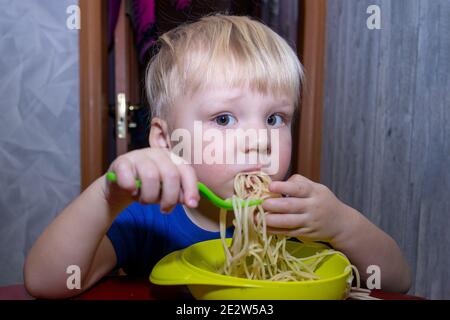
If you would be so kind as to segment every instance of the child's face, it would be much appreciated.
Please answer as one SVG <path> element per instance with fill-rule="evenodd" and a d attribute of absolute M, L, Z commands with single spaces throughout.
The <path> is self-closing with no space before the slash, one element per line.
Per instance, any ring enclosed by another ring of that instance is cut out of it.
<path fill-rule="evenodd" d="M 273 180 L 281 180 L 285 177 L 290 163 L 292 146 L 291 123 L 293 119 L 294 107 L 292 101 L 286 96 L 263 95 L 248 89 L 222 87 L 218 85 L 210 85 L 204 90 L 200 90 L 191 96 L 180 99 L 173 108 L 168 120 L 171 125 L 172 129 L 182 128 L 190 132 L 191 140 L 191 163 L 196 171 L 198 179 L 223 198 L 231 197 L 234 192 L 233 184 L 236 174 L 243 171 L 252 171 L 257 169 L 256 164 L 263 162 L 263 152 L 267 152 L 265 160 L 271 159 L 271 166 L 263 166 L 261 170 L 267 172 Z M 206 162 L 204 157 L 200 164 L 194 161 L 195 144 L 201 142 L 202 136 L 198 136 L 200 125 L 203 133 L 203 142 L 200 148 L 203 156 L 212 154 L 219 163 Z M 258 139 L 245 139 L 238 143 L 233 139 L 229 139 L 226 133 L 237 134 L 236 129 L 241 129 L 245 132 L 253 131 Z M 220 134 L 222 138 L 214 136 L 213 140 L 205 140 L 208 131 L 214 134 Z M 172 148 L 179 143 L 178 139 L 170 141 Z M 234 155 L 230 161 L 225 159 L 227 154 Z M 238 156 L 245 156 L 245 161 L 239 160 Z M 253 157 L 254 162 L 249 157 Z"/>

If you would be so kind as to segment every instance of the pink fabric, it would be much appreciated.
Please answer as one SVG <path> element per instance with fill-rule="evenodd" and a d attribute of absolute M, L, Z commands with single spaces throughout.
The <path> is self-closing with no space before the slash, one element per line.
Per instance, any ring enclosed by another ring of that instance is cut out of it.
<path fill-rule="evenodd" d="M 131 16 L 136 36 L 136 43 L 140 61 L 142 62 L 147 51 L 156 41 L 157 37 L 156 32 L 156 17 L 155 0 L 130 0 L 131 2 L 132 11 Z M 122 0 L 109 0 L 109 45 L 112 46 L 113 36 L 116 25 L 118 20 L 118 16 Z M 187 8 L 192 4 L 192 0 L 172 0 L 171 3 L 175 10 L 181 11 Z"/>
<path fill-rule="evenodd" d="M 135 27 L 139 58 L 142 61 L 146 52 L 151 45 L 153 45 L 156 40 L 155 29 L 154 27 L 156 22 L 155 5 L 155 0 L 132 0 L 133 8 L 133 15 L 134 27 Z"/>
<path fill-rule="evenodd" d="M 178 10 L 182 10 L 189 6 L 191 4 L 191 0 L 178 0 L 176 5 L 176 9 Z"/>

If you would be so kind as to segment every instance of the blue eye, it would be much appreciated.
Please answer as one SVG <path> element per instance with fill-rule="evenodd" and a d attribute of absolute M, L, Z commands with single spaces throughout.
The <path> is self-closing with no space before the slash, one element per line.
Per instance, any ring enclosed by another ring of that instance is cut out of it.
<path fill-rule="evenodd" d="M 234 124 L 236 120 L 234 117 L 228 114 L 223 114 L 214 118 L 215 123 L 221 126 L 225 126 L 230 125 L 230 121 L 232 125 L 233 124 Z"/>
<path fill-rule="evenodd" d="M 281 125 L 283 123 L 283 119 L 280 115 L 274 114 L 273 114 L 269 116 L 267 120 L 267 124 L 271 126 Z"/>

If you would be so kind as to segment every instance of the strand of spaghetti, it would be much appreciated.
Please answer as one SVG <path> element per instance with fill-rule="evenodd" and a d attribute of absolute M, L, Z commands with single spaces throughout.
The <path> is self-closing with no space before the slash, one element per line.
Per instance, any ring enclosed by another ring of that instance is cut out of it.
<path fill-rule="evenodd" d="M 323 250 L 313 255 L 302 258 L 297 257 L 297 250 L 290 250 L 287 246 L 287 237 L 283 235 L 277 235 L 267 234 L 266 215 L 261 205 L 249 207 L 247 200 L 242 207 L 240 200 L 263 199 L 270 197 L 280 197 L 280 195 L 269 192 L 268 187 L 271 181 L 270 177 L 261 171 L 237 174 L 234 183 L 235 194 L 232 198 L 234 217 L 233 223 L 235 227 L 231 245 L 228 247 L 225 240 L 226 234 L 226 210 L 220 210 L 220 232 L 226 260 L 221 270 L 223 274 L 257 280 L 288 281 L 298 281 L 319 279 L 315 271 L 328 256 L 339 254 L 346 258 L 343 253 L 332 249 Z M 370 290 L 361 288 L 359 273 L 355 266 L 351 265 L 343 271 L 351 270 L 348 285 L 347 297 L 357 299 L 378 300 L 370 295 Z M 356 278 L 356 287 L 351 287 L 354 274 Z M 312 247 L 319 246 L 314 243 L 304 242 Z"/>
<path fill-rule="evenodd" d="M 381 300 L 381 299 L 374 297 L 370 296 L 368 293 L 364 294 L 360 294 L 351 292 L 350 293 L 348 297 L 352 299 L 359 300 Z"/>
<path fill-rule="evenodd" d="M 227 260 L 223 269 L 224 273 L 233 276 L 264 280 L 270 279 L 280 281 L 296 281 L 319 278 L 314 272 L 326 255 L 333 254 L 330 252 L 318 254 L 307 259 L 300 259 L 294 256 L 286 247 L 287 241 L 287 236 L 276 236 L 267 234 L 266 215 L 261 205 L 249 207 L 247 200 L 243 207 L 237 205 L 237 199 L 244 200 L 281 196 L 268 191 L 268 187 L 271 181 L 270 177 L 266 174 L 261 172 L 250 172 L 237 175 L 234 182 L 235 195 L 233 197 L 233 209 L 235 216 L 233 223 L 235 228 L 231 245 L 229 251 L 225 250 Z M 226 219 L 221 219 L 221 224 L 226 223 Z M 225 234 L 222 230 L 221 237 Z M 223 245 L 227 242 L 223 241 Z"/>
<path fill-rule="evenodd" d="M 370 293 L 371 291 L 371 290 L 363 288 L 358 288 L 354 287 L 353 286 L 352 291 L 364 293 Z"/>
<path fill-rule="evenodd" d="M 282 249 L 283 256 L 285 260 L 287 265 L 292 269 L 294 269 L 298 266 L 290 264 L 290 261 L 292 257 L 286 250 L 286 239 L 284 239 Z M 307 265 L 300 261 L 299 260 L 297 265 L 299 265 L 303 268 L 307 270 L 310 275 L 314 275 L 314 273 Z M 314 277 L 317 278 L 319 277 Z"/>
<path fill-rule="evenodd" d="M 351 265 L 350 265 L 346 267 L 344 271 L 346 272 L 349 268 L 352 272 L 352 273 L 354 272 L 356 277 L 357 285 L 356 283 L 357 288 L 360 288 L 360 278 L 359 273 L 355 266 Z M 351 277 L 351 281 L 353 280 Z"/>
<path fill-rule="evenodd" d="M 226 243 L 226 217 L 227 213 L 225 209 L 221 209 L 220 212 L 220 233 L 222 245 L 224 249 L 224 251 L 226 255 L 226 261 L 228 262 L 231 258 L 231 254 Z"/>

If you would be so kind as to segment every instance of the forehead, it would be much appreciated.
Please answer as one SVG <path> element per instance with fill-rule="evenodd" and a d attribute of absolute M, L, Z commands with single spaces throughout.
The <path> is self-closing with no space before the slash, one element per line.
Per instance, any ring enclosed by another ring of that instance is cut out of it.
<path fill-rule="evenodd" d="M 268 104 L 287 105 L 293 105 L 293 102 L 287 94 L 276 94 L 272 92 L 264 93 L 251 89 L 248 87 L 241 88 L 224 86 L 219 84 L 208 84 L 191 95 L 192 100 L 196 102 L 198 106 L 204 107 L 206 102 L 206 106 L 213 104 L 222 104 L 224 103 L 229 104 L 243 102 L 251 100 L 255 102 L 260 101 Z"/>

